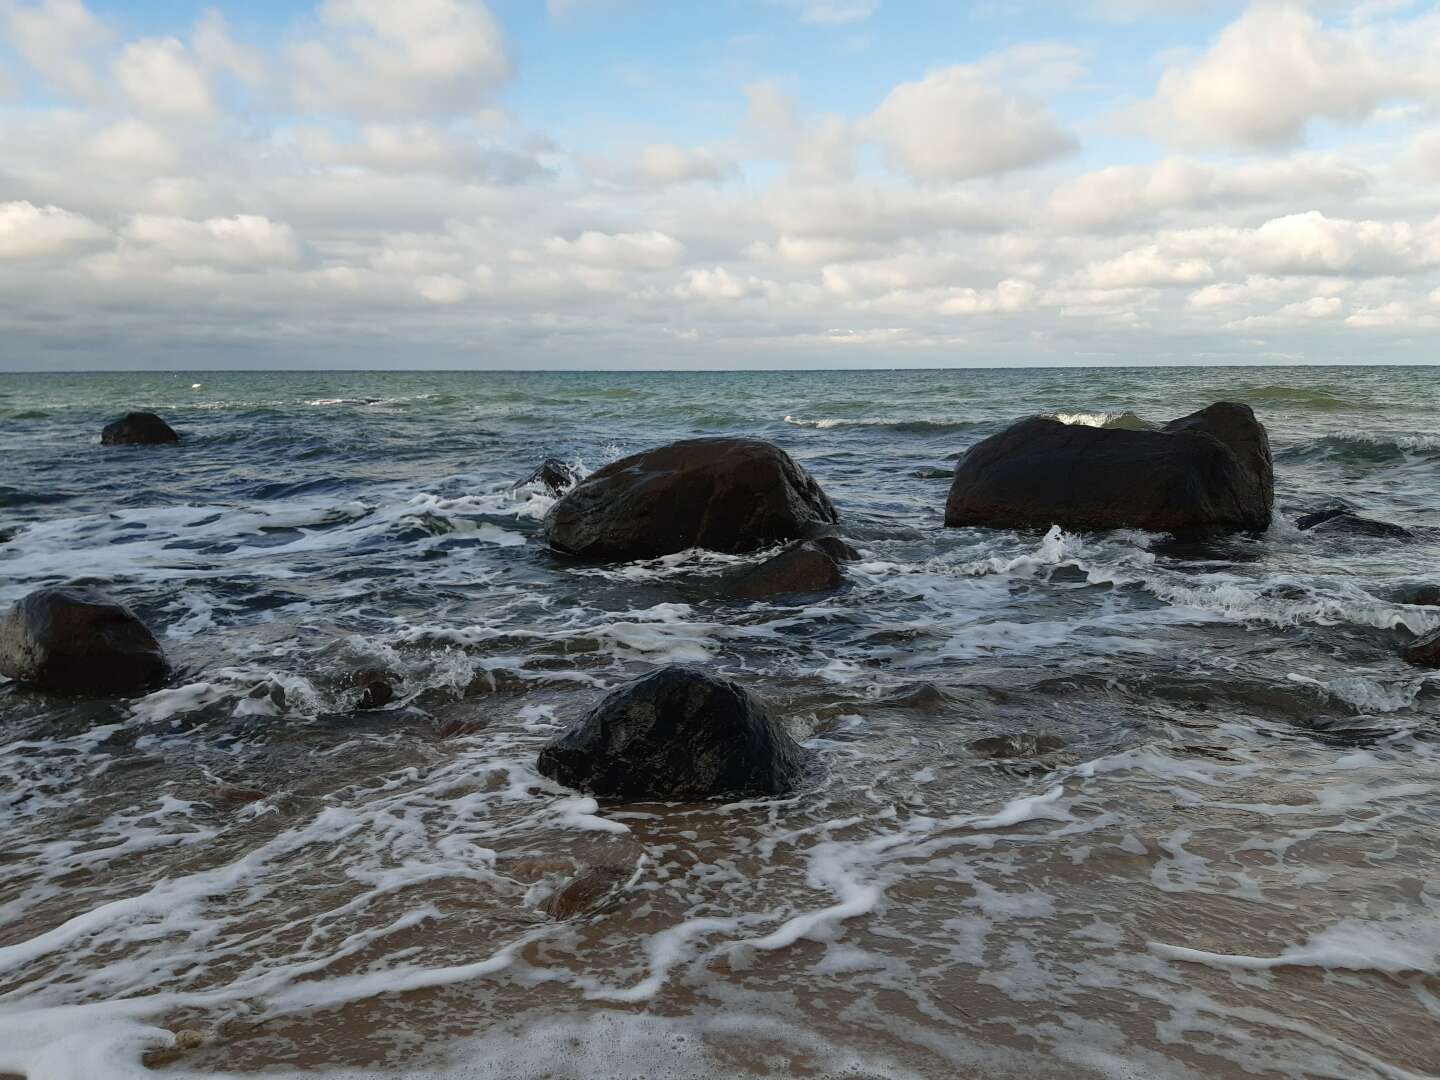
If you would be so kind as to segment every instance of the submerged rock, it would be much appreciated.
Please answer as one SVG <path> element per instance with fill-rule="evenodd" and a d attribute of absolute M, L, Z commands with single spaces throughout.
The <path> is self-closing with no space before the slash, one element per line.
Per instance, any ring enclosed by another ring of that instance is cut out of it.
<path fill-rule="evenodd" d="M 102 445 L 155 445 L 179 443 L 180 437 L 165 421 L 152 412 L 131 412 L 105 426 L 102 432 Z"/>
<path fill-rule="evenodd" d="M 1263 530 L 1269 526 L 1273 499 L 1273 470 L 1267 434 L 1247 405 L 1222 402 L 1153 430 L 1067 424 L 1051 417 L 1030 417 L 977 444 L 959 462 L 946 506 L 945 525 L 1043 529 L 1055 524 L 1077 532 L 1129 528 L 1187 536 Z"/>
<path fill-rule="evenodd" d="M 1440 606 L 1440 586 L 1429 584 L 1413 584 L 1398 586 L 1392 593 L 1392 598 L 1395 603 L 1417 606 Z"/>
<path fill-rule="evenodd" d="M 744 599 L 762 599 L 779 595 L 823 592 L 836 588 L 843 582 L 843 573 L 835 560 L 815 542 L 803 541 L 788 547 L 778 554 L 742 572 L 730 580 L 727 590 L 731 595 Z"/>
<path fill-rule="evenodd" d="M 557 496 L 575 485 L 579 478 L 576 472 L 569 466 L 557 458 L 549 457 L 525 480 L 515 486 L 517 487 L 532 483 L 540 483 Z"/>
<path fill-rule="evenodd" d="M 756 439 L 711 438 L 681 441 L 617 461 L 591 474 L 552 507 L 545 521 L 545 533 L 553 550 L 598 562 L 654 558 L 696 547 L 730 553 L 749 552 L 781 541 L 808 537 L 818 528 L 839 521 L 833 505 L 812 477 L 779 448 Z"/>
<path fill-rule="evenodd" d="M 980 738 L 970 743 L 970 748 L 979 755 L 998 760 L 1028 759 L 1055 753 L 1066 746 L 1064 740 L 1054 735 L 1025 733 Z"/>
<path fill-rule="evenodd" d="M 693 667 L 672 664 L 612 692 L 576 725 L 547 745 L 539 755 L 538 772 L 554 781 L 601 797 L 635 801 L 704 799 L 722 796 L 774 796 L 790 791 L 806 772 L 809 756 L 785 731 L 763 702 L 738 684 Z"/>
<path fill-rule="evenodd" d="M 1405 659 L 1411 664 L 1429 668 L 1440 668 L 1440 628 L 1417 638 L 1404 648 L 1403 653 Z"/>
<path fill-rule="evenodd" d="M 860 561 L 862 557 L 860 551 L 839 537 L 835 536 L 816 536 L 811 541 L 838 563 Z"/>
<path fill-rule="evenodd" d="M 360 690 L 360 697 L 355 707 L 359 710 L 371 710 L 380 709 L 391 703 L 396 695 L 395 685 L 402 680 L 400 676 L 388 671 L 377 669 L 364 669 L 353 673 L 350 679 L 351 688 Z"/>
<path fill-rule="evenodd" d="M 588 868 L 552 893 L 540 906 L 541 910 L 558 921 L 591 915 L 601 911 L 619 899 L 627 883 L 635 873 L 634 867 L 619 865 L 601 865 Z"/>
<path fill-rule="evenodd" d="M 1334 507 L 1326 510 L 1306 515 L 1296 519 L 1295 524 L 1298 529 L 1315 533 L 1375 538 L 1408 539 L 1414 535 L 1409 530 L 1400 526 L 1363 517 L 1343 507 Z"/>
<path fill-rule="evenodd" d="M 68 588 L 48 588 L 31 593 L 16 604 L 0 624 L 0 673 L 43 690 L 82 694 L 139 694 L 161 685 L 169 672 L 162 648 L 149 629 L 129 609 L 95 592 Z"/>

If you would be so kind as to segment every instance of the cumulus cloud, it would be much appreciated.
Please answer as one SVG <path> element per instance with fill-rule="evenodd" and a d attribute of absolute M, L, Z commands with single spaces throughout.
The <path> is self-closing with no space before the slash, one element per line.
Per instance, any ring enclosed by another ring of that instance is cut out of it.
<path fill-rule="evenodd" d="M 1324 119 L 1351 124 L 1363 121 L 1389 100 L 1432 94 L 1440 84 L 1421 65 L 1424 59 L 1385 46 L 1365 27 L 1327 28 L 1309 10 L 1296 4 L 1261 2 L 1232 22 L 1205 52 L 1190 61 L 1169 66 L 1161 76 L 1155 97 L 1141 113 L 1153 134 L 1183 144 L 1250 148 L 1283 145 L 1301 140 L 1311 120 Z"/>
<path fill-rule="evenodd" d="M 298 44 L 293 51 L 293 94 L 300 107 L 376 118 L 441 113 L 456 114 L 480 108 L 511 75 L 500 26 L 483 0 L 412 0 L 400 5 L 387 0 L 325 0 L 318 11 L 328 34 Z"/>
<path fill-rule="evenodd" d="M 1170 157 L 1151 164 L 1113 166 L 1086 173 L 1060 184 L 1049 198 L 1049 211 L 1064 225 L 1081 228 L 1133 227 L 1138 222 L 1174 210 L 1214 210 L 1253 204 L 1292 203 L 1297 199 L 1358 197 L 1374 185 L 1374 175 L 1364 168 L 1329 157 L 1301 156 L 1221 167 L 1185 158 Z"/>
<path fill-rule="evenodd" d="M 36 206 L 26 201 L 0 203 L 0 259 L 8 260 L 31 259 L 69 253 L 107 237 L 107 231 L 87 217 L 53 206 Z"/>
<path fill-rule="evenodd" d="M 38 72 L 56 89 L 81 98 L 94 99 L 100 94 L 100 84 L 94 69 L 93 52 L 109 40 L 110 33 L 80 0 L 16 0 L 0 9 L 8 40 L 32 68 Z"/>
<path fill-rule="evenodd" d="M 867 135 L 883 147 L 890 162 L 915 178 L 930 181 L 955 181 L 1004 173 L 1045 162 L 1075 150 L 1078 145 L 1043 104 L 1007 92 L 988 82 L 979 67 L 956 66 L 932 72 L 921 80 L 896 86 L 864 125 Z"/>
<path fill-rule="evenodd" d="M 589 229 L 572 240 L 559 237 L 551 238 L 544 247 L 548 252 L 572 261 L 596 267 L 658 270 L 675 266 L 685 253 L 684 245 L 672 237 L 660 231 L 610 234 Z"/>
<path fill-rule="evenodd" d="M 114 67 L 115 77 L 122 90 L 134 107 L 143 112 L 156 112 L 203 118 L 215 112 L 208 80 L 179 39 L 171 37 L 162 39 L 146 39 L 126 45 Z"/>
<path fill-rule="evenodd" d="M 261 267 L 298 262 L 301 254 L 298 237 L 291 225 L 274 222 L 262 216 L 247 214 L 196 221 L 178 217 L 143 214 L 134 216 L 122 231 L 122 240 L 138 248 L 146 249 L 177 262 L 219 263 L 237 267 Z"/>

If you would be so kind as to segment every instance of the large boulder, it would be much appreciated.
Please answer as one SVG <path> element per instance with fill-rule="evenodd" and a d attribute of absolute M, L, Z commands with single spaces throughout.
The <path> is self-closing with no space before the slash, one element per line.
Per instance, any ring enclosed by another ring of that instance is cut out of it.
<path fill-rule="evenodd" d="M 1221 402 L 1152 430 L 1067 424 L 1051 417 L 1031 417 L 977 444 L 959 461 L 946 506 L 945 525 L 1043 529 L 1055 524 L 1074 532 L 1130 528 L 1188 536 L 1263 530 L 1269 526 L 1273 501 L 1273 472 L 1268 436 L 1247 405 Z"/>
<path fill-rule="evenodd" d="M 102 445 L 154 445 L 179 443 L 179 435 L 156 414 L 148 412 L 129 412 L 123 417 L 105 426 L 102 432 Z"/>
<path fill-rule="evenodd" d="M 779 595 L 819 593 L 837 588 L 843 582 L 843 572 L 834 558 L 815 541 L 802 541 L 791 545 L 776 555 L 739 573 L 728 581 L 727 592 L 741 599 L 763 599 Z"/>
<path fill-rule="evenodd" d="M 142 693 L 161 685 L 169 672 L 163 650 L 150 630 L 128 608 L 91 591 L 68 588 L 45 588 L 22 598 L 0 623 L 0 673 L 41 689 L 66 693 L 101 695 Z"/>
<path fill-rule="evenodd" d="M 792 740 L 762 701 L 737 684 L 692 667 L 672 664 L 612 692 L 576 725 L 547 745 L 539 755 L 538 771 L 559 783 L 606 798 L 634 801 L 684 801 L 726 796 L 775 796 L 791 790 L 807 771 L 808 754 Z"/>
<path fill-rule="evenodd" d="M 834 507 L 814 479 L 781 449 L 757 439 L 709 438 L 681 441 L 617 461 L 593 473 L 559 500 L 546 516 L 545 531 L 551 547 L 562 553 L 598 561 L 622 561 L 657 557 L 697 547 L 728 553 L 748 552 L 785 540 L 803 538 L 839 519 Z"/>

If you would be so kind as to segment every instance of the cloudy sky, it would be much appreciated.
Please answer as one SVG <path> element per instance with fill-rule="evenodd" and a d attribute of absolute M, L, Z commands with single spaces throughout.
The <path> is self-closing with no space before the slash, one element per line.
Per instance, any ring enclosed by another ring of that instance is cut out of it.
<path fill-rule="evenodd" d="M 0 369 L 167 367 L 668 367 L 1217 363 L 1440 363 L 1440 4 L 1400 1 L 1222 3 L 1200 0 L 597 0 L 0 0 Z"/>

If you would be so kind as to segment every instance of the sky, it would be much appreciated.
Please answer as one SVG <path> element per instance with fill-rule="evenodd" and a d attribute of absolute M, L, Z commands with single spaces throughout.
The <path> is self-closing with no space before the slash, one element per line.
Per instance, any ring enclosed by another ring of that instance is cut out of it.
<path fill-rule="evenodd" d="M 1440 3 L 1163 0 L 556 0 L 0 0 L 0 370 L 283 368 L 731 368 L 1440 362 Z"/>

